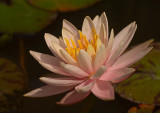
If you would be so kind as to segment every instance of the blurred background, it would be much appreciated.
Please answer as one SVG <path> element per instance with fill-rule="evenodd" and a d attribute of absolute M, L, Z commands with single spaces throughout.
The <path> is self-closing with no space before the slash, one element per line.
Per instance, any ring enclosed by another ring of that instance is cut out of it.
<path fill-rule="evenodd" d="M 0 0 L 0 113 L 160 113 L 160 48 L 160 1 L 158 0 Z M 34 89 L 44 85 L 44 84 L 40 82 L 38 78 L 46 75 L 50 72 L 40 66 L 38 62 L 29 54 L 29 50 L 37 51 L 42 53 L 51 54 L 44 40 L 44 33 L 51 33 L 57 37 L 61 36 L 62 20 L 66 19 L 75 25 L 80 30 L 85 16 L 89 16 L 93 19 L 96 15 L 100 15 L 104 12 L 106 12 L 109 23 L 109 29 L 113 28 L 116 34 L 123 28 L 133 21 L 137 21 L 138 28 L 130 46 L 136 45 L 152 38 L 154 38 L 156 43 L 154 45 L 155 49 L 152 52 L 139 62 L 141 65 L 137 72 L 129 79 L 119 84 L 115 84 L 116 96 L 115 100 L 109 101 L 103 101 L 91 95 L 81 102 L 75 105 L 65 106 L 56 105 L 55 102 L 59 101 L 65 94 L 42 98 L 31 98 L 23 97 L 23 94 Z"/>

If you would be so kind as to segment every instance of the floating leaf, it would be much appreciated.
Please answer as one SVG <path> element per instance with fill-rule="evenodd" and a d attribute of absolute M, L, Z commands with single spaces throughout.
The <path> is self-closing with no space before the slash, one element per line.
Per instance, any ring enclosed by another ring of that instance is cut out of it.
<path fill-rule="evenodd" d="M 11 109 L 11 111 L 14 110 L 18 103 L 20 103 L 21 94 L 24 88 L 25 81 L 24 80 L 24 74 L 20 67 L 16 64 L 10 60 L 9 60 L 5 58 L 0 57 L 0 112 L 4 111 L 2 112 L 4 113 L 8 111 L 8 113 Z"/>
<path fill-rule="evenodd" d="M 149 53 L 141 60 L 135 65 L 140 65 L 136 73 L 131 76 L 131 77 L 124 81 L 120 83 L 115 85 L 116 92 L 117 92 L 122 96 L 125 98 L 129 99 L 135 102 L 149 104 L 160 104 L 160 43 L 156 43 L 155 45 L 154 43 L 154 49 Z"/>
<path fill-rule="evenodd" d="M 11 42 L 12 36 L 12 35 L 8 33 L 6 33 L 7 34 L 3 34 L 1 37 L 0 35 L 0 48 L 3 48 L 10 40 Z"/>
<path fill-rule="evenodd" d="M 45 10 L 52 11 L 56 11 L 56 10 L 64 12 L 69 11 L 80 9 L 86 7 L 95 3 L 101 0 L 28 0 L 29 2 L 30 3 L 34 6 Z"/>
<path fill-rule="evenodd" d="M 154 107 L 154 105 L 150 105 L 142 104 L 143 105 L 139 105 L 139 108 L 135 107 L 133 107 L 130 109 L 129 109 L 128 113 L 153 113 Z"/>
<path fill-rule="evenodd" d="M 55 13 L 51 13 L 44 11 L 38 9 L 32 6 L 25 0 L 6 0 L 10 2 L 5 2 L 0 1 L 0 15 L 1 13 L 0 21 L 0 31 L 2 32 L 25 33 L 33 33 L 39 31 L 51 23 L 55 18 L 57 14 Z"/>

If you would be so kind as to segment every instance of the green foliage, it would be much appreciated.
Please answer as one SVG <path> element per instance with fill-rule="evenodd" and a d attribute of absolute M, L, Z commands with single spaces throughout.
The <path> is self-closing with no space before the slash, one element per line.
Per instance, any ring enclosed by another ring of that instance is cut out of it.
<path fill-rule="evenodd" d="M 38 9 L 32 6 L 25 0 L 10 0 L 10 4 L 4 3 L 5 2 L 0 2 L 0 15 L 1 13 L 0 22 L 0 32 L 4 32 L 19 33 L 34 33 L 41 30 L 42 29 L 48 25 L 53 21 L 56 16 L 56 13 L 51 13 L 44 11 Z"/>
<path fill-rule="evenodd" d="M 156 47 L 141 60 L 135 65 L 139 65 L 140 63 L 140 66 L 135 74 L 134 74 L 128 79 L 118 84 L 116 84 L 116 92 L 117 92 L 122 96 L 125 98 L 129 99 L 135 102 L 149 104 L 160 104 L 160 44 L 155 44 L 154 47 Z"/>
<path fill-rule="evenodd" d="M 29 2 L 30 3 L 34 6 L 45 10 L 52 11 L 57 11 L 55 10 L 64 11 L 62 12 L 68 11 L 80 9 L 88 6 L 95 3 L 96 2 L 101 0 L 28 0 Z"/>
<path fill-rule="evenodd" d="M 25 81 L 24 80 L 24 74 L 22 70 L 21 70 L 19 66 L 10 60 L 1 57 L 0 60 L 0 112 L 2 112 L 4 113 L 8 111 L 8 113 L 11 109 L 11 111 L 17 109 L 16 107 L 19 106 L 16 104 L 20 103 L 21 99 L 20 100 L 22 92 L 24 88 Z"/>

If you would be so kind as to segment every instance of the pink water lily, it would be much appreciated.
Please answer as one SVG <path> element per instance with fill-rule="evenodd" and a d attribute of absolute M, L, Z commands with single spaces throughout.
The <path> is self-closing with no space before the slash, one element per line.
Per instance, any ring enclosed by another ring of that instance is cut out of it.
<path fill-rule="evenodd" d="M 124 53 L 132 39 L 137 27 L 136 23 L 134 22 L 130 24 L 121 31 L 115 36 L 112 28 L 111 32 L 109 36 L 108 21 L 105 13 L 102 13 L 101 17 L 97 16 L 92 20 L 90 17 L 86 16 L 83 23 L 82 31 L 78 30 L 76 27 L 66 20 L 63 20 L 62 34 L 62 38 L 59 39 L 52 35 L 47 33 L 45 35 L 45 39 L 47 44 L 49 48 L 55 56 L 52 56 L 32 51 L 30 51 L 31 55 L 45 68 L 52 72 L 65 76 L 63 77 L 54 78 L 54 74 L 50 77 L 41 77 L 40 80 L 47 84 L 24 95 L 26 96 L 35 97 L 41 97 L 59 94 L 64 92 L 69 91 L 59 103 L 60 104 L 72 104 L 78 102 L 82 100 L 86 97 L 92 92 L 95 96 L 103 100 L 109 100 L 114 99 L 114 90 L 112 84 L 120 82 L 126 79 L 131 76 L 135 69 L 129 67 L 145 56 L 153 47 L 149 47 L 150 43 L 154 40 L 150 40 L 143 43 Z"/>

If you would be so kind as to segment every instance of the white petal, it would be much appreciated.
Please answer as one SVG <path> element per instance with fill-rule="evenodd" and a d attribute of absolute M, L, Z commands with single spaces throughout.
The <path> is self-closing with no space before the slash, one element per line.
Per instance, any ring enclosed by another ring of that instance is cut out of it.
<path fill-rule="evenodd" d="M 88 74 L 78 67 L 73 65 L 62 63 L 64 62 L 60 62 L 60 64 L 61 68 L 65 70 L 66 72 L 71 74 L 73 76 L 79 78 L 84 78 L 90 76 Z"/>
<path fill-rule="evenodd" d="M 127 26 L 118 33 L 115 37 L 113 44 L 112 54 L 116 51 L 117 47 L 118 49 L 120 44 L 121 44 L 122 40 L 130 38 L 128 37 L 129 35 L 127 34 L 131 33 L 131 28 L 133 31 L 132 27 L 133 28 L 134 25 L 135 27 L 135 22 L 133 22 Z"/>
<path fill-rule="evenodd" d="M 102 43 L 105 45 L 108 43 L 108 40 L 105 29 L 104 24 L 102 24 L 100 30 L 99 37 Z"/>
<path fill-rule="evenodd" d="M 72 39 L 75 43 L 77 47 L 78 45 L 77 39 L 78 39 L 75 35 L 75 34 L 71 32 L 67 29 L 66 28 L 62 28 L 62 34 L 63 38 L 69 39 L 67 40 L 70 42 L 71 47 L 73 47 L 72 44 L 71 40 L 70 39 Z M 66 42 L 64 41 L 66 45 L 67 46 Z"/>
<path fill-rule="evenodd" d="M 95 30 L 95 27 L 90 17 L 86 16 L 83 23 L 82 28 L 82 32 L 86 37 L 89 42 L 90 40 L 91 39 L 94 37 L 92 31 L 94 28 Z"/>
<path fill-rule="evenodd" d="M 106 56 L 106 53 L 105 46 L 102 44 L 99 48 L 96 54 L 95 60 L 94 63 L 94 71 L 95 71 L 101 66 L 105 63 L 106 59 L 105 60 Z"/>
<path fill-rule="evenodd" d="M 25 94 L 24 96 L 31 97 L 44 97 L 48 96 L 55 95 L 65 92 L 73 88 L 75 86 L 55 86 L 48 85 L 41 87 L 31 91 L 31 92 Z"/>
<path fill-rule="evenodd" d="M 101 66 L 91 77 L 91 79 L 96 79 L 102 76 L 106 70 L 106 67 L 105 66 Z"/>
<path fill-rule="evenodd" d="M 108 81 L 112 82 L 122 79 L 135 71 L 135 69 L 131 68 L 127 68 L 113 69 L 112 70 L 111 68 L 107 70 L 100 78 L 100 80 L 104 81 Z"/>
<path fill-rule="evenodd" d="M 45 54 L 40 53 L 38 52 L 30 51 L 30 53 L 42 66 L 52 72 L 64 75 L 69 75 L 63 71 L 60 67 L 59 63 L 61 60 L 59 58 L 55 57 Z"/>
<path fill-rule="evenodd" d="M 63 61 L 67 62 L 65 58 L 61 55 L 60 51 L 61 49 L 65 51 L 61 46 L 56 43 L 52 42 L 50 43 L 52 43 L 52 47 L 55 52 Z"/>
<path fill-rule="evenodd" d="M 107 61 L 107 60 L 109 57 L 112 49 L 114 38 L 114 32 L 112 28 L 111 32 L 108 44 L 106 46 L 106 59 L 105 57 L 106 61 Z M 107 62 L 105 62 L 105 66 L 106 64 Z"/>
<path fill-rule="evenodd" d="M 59 78 L 47 77 L 41 77 L 40 80 L 47 84 L 57 86 L 72 86 L 83 82 L 85 80 L 81 79 L 78 79 L 74 77 L 63 77 Z"/>
<path fill-rule="evenodd" d="M 132 65 L 138 61 L 145 56 L 148 52 L 152 50 L 153 47 L 149 47 L 149 48 L 144 49 L 140 52 L 131 56 L 127 57 L 129 58 L 123 59 L 119 58 L 121 59 L 116 61 L 114 67 L 113 65 L 113 69 L 127 67 Z"/>
<path fill-rule="evenodd" d="M 72 24 L 68 21 L 64 19 L 63 22 L 63 28 L 65 28 L 69 30 L 69 31 L 73 33 L 76 38 L 79 38 L 79 33 L 77 28 Z"/>
<path fill-rule="evenodd" d="M 84 93 L 89 92 L 92 88 L 95 82 L 93 81 L 95 80 L 88 80 L 84 82 L 75 87 L 75 90 L 80 93 Z"/>
<path fill-rule="evenodd" d="M 60 49 L 60 52 L 62 56 L 65 60 L 67 63 L 75 65 L 78 65 L 76 61 L 63 49 Z"/>
<path fill-rule="evenodd" d="M 99 16 L 98 15 L 94 17 L 96 18 L 93 19 L 94 26 L 96 27 L 98 23 L 99 19 Z"/>
<path fill-rule="evenodd" d="M 131 28 L 128 32 L 128 33 L 121 41 L 118 47 L 112 55 L 112 52 L 107 62 L 106 66 L 109 66 L 113 64 L 122 53 L 124 51 L 124 47 L 125 49 L 127 45 L 128 46 L 129 43 L 127 42 L 130 42 L 130 38 L 131 40 L 133 36 L 137 27 L 136 27 L 135 23 L 133 23 L 133 27 L 131 27 Z"/>
<path fill-rule="evenodd" d="M 99 80 L 96 80 L 96 82 L 93 87 L 92 89 L 92 93 L 99 98 L 103 100 L 113 100 L 115 96 L 114 95 L 114 89 L 110 82 L 103 81 Z"/>
<path fill-rule="evenodd" d="M 47 45 L 51 51 L 55 56 L 58 56 L 55 51 L 52 47 L 52 42 L 57 43 L 55 44 L 59 45 L 59 39 L 52 35 L 48 33 L 45 33 L 44 38 L 45 36 L 45 40 Z"/>
<path fill-rule="evenodd" d="M 127 61 L 125 60 L 133 59 L 131 58 L 135 55 L 139 55 L 140 51 L 141 52 L 149 46 L 151 42 L 152 44 L 153 40 L 154 39 L 147 41 L 139 45 L 125 53 L 121 56 L 120 56 L 116 62 L 112 65 L 112 68 L 116 69 L 116 68 L 120 67 L 120 68 L 125 66 L 120 65 L 123 64 L 123 62 Z"/>
<path fill-rule="evenodd" d="M 88 73 L 91 74 L 93 71 L 93 64 L 92 59 L 88 53 L 82 49 L 79 51 L 79 54 L 78 59 L 80 67 Z"/>
<path fill-rule="evenodd" d="M 104 11 L 100 17 L 101 23 L 102 24 L 104 24 L 104 26 L 106 33 L 107 39 L 109 34 L 109 33 L 108 29 L 109 31 L 108 26 L 108 21 L 105 13 Z"/>
<path fill-rule="evenodd" d="M 64 96 L 59 103 L 58 101 L 57 104 L 67 105 L 74 104 L 82 100 L 87 97 L 90 93 L 91 92 L 84 93 L 80 93 L 74 90 L 75 91 L 71 91 Z"/>

